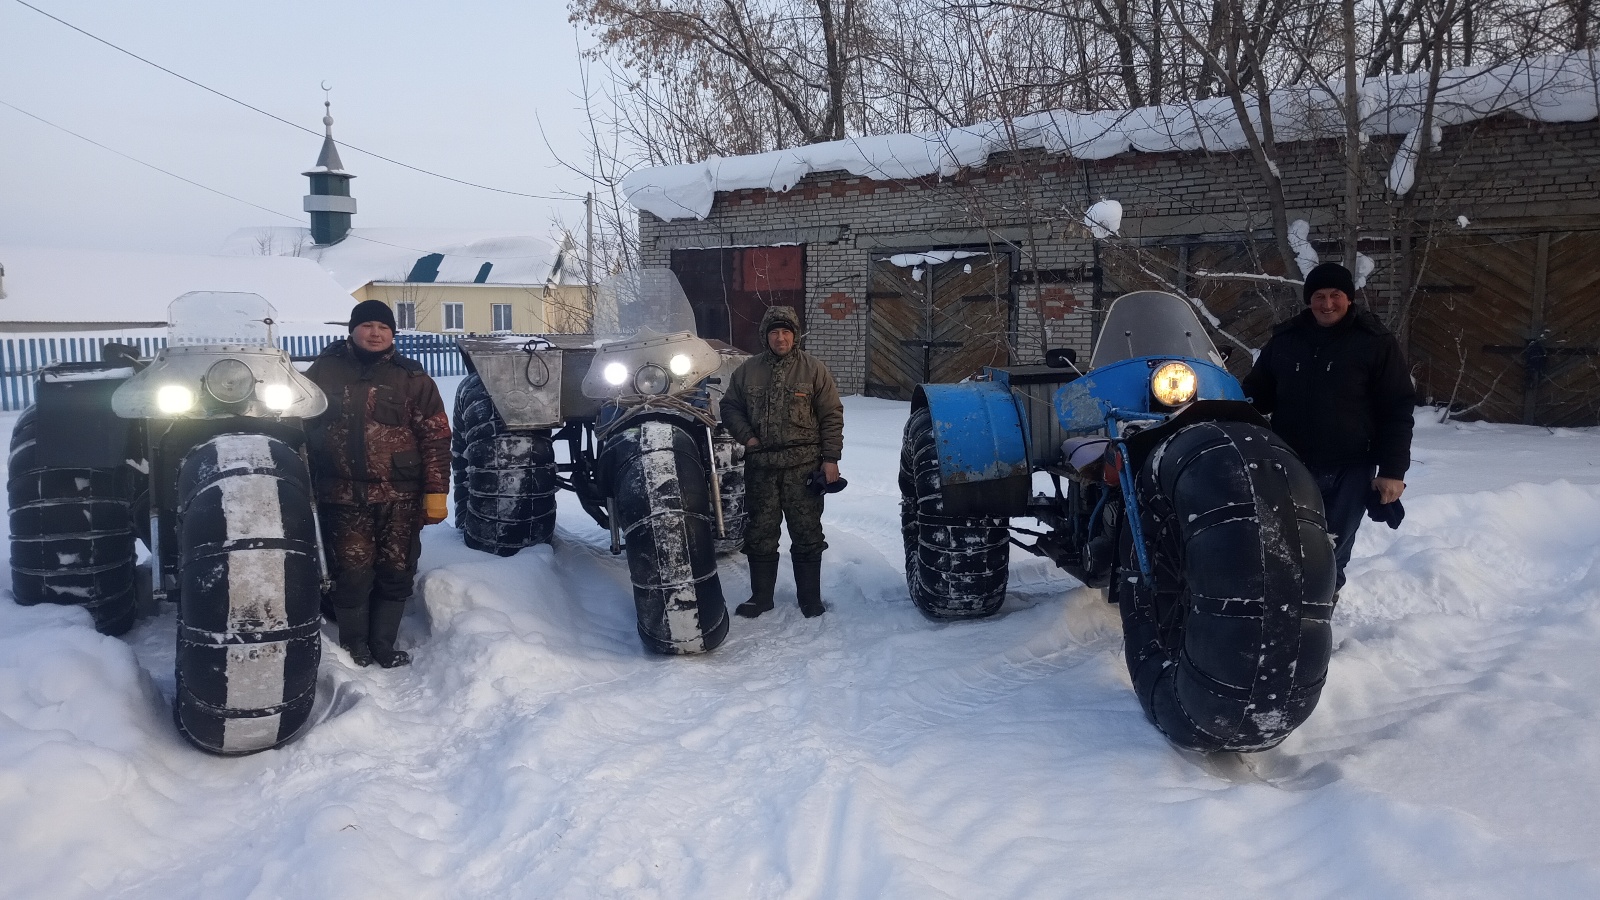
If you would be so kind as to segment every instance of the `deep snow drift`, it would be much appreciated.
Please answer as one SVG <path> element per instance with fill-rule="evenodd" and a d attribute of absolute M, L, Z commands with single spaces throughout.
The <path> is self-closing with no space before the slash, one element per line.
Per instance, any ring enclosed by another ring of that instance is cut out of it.
<path fill-rule="evenodd" d="M 504 560 L 466 550 L 449 524 L 427 528 L 420 595 L 400 635 L 417 660 L 409 670 L 356 669 L 326 640 L 318 724 L 296 744 L 240 760 L 209 757 L 183 744 L 170 723 L 174 627 L 170 607 L 120 640 L 97 635 L 81 610 L 0 604 L 0 896 L 29 897 L 998 898 L 1088 896 L 1600 897 L 1600 432 L 1420 422 L 1405 524 L 1397 533 L 1366 523 L 1335 622 L 1336 654 L 1319 710 L 1287 743 L 1268 753 L 1207 759 L 1174 751 L 1143 718 L 1128 685 L 1115 609 L 1043 562 L 1017 551 L 1003 613 L 985 622 L 931 624 L 912 607 L 903 581 L 895 474 L 905 403 L 847 398 L 846 492 L 828 499 L 827 616 L 803 620 L 785 564 L 776 613 L 737 620 L 724 647 L 693 659 L 646 656 L 635 634 L 626 563 L 567 495 L 555 543 Z M 720 567 L 730 603 L 749 589 L 741 557 Z"/>

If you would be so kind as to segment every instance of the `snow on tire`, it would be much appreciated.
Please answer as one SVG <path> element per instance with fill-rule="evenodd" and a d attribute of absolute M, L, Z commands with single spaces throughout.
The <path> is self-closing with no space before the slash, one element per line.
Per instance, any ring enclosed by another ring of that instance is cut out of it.
<path fill-rule="evenodd" d="M 617 524 L 623 532 L 636 608 L 638 632 L 646 649 L 663 654 L 688 654 L 713 650 L 724 640 L 730 622 L 716 566 L 714 539 L 715 530 L 708 476 L 698 441 L 687 429 L 671 421 L 645 420 L 625 427 L 605 440 L 600 461 L 615 502 Z"/>
<path fill-rule="evenodd" d="M 524 547 L 550 542 L 554 533 L 558 479 L 553 445 L 549 431 L 511 431 L 505 425 L 477 374 L 466 377 L 457 392 L 457 424 L 452 446 L 452 460 L 455 479 L 456 522 L 468 547 L 501 556 L 512 556 Z"/>
<path fill-rule="evenodd" d="M 242 755 L 276 747 L 292 739 L 307 725 L 312 710 L 320 653 L 320 581 L 310 479 L 302 457 L 287 443 L 265 435 L 230 432 L 200 443 L 183 457 L 178 478 L 180 574 L 175 719 L 182 735 L 202 750 L 225 755 Z"/>
<path fill-rule="evenodd" d="M 720 493 L 724 531 L 724 536 L 715 540 L 716 551 L 720 556 L 742 550 L 748 518 L 746 503 L 746 486 L 743 447 L 724 429 L 719 427 L 714 434 L 713 449 Z"/>
<path fill-rule="evenodd" d="M 52 467 L 39 456 L 36 439 L 37 407 L 30 407 L 19 417 L 12 434 L 8 474 L 9 517 L 13 596 L 20 605 L 50 603 L 82 606 L 90 612 L 97 630 L 109 635 L 120 635 L 132 627 L 136 614 L 134 525 L 130 499 L 134 492 L 125 469 Z"/>
<path fill-rule="evenodd" d="M 1009 572 L 1009 532 L 1006 518 L 945 516 L 941 480 L 930 412 L 924 407 L 913 411 L 905 426 L 899 476 L 906 579 L 912 600 L 925 615 L 940 619 L 985 617 L 996 612 L 1004 602 Z"/>
<path fill-rule="evenodd" d="M 1286 444 L 1264 427 L 1239 422 L 1206 422 L 1184 428 L 1162 442 L 1143 465 L 1137 483 L 1154 583 L 1143 586 L 1127 526 L 1112 589 L 1124 622 L 1126 662 L 1142 707 L 1151 722 L 1177 746 L 1202 752 L 1263 750 L 1278 744 L 1309 717 L 1319 699 L 1330 655 L 1335 566 L 1316 483 Z"/>

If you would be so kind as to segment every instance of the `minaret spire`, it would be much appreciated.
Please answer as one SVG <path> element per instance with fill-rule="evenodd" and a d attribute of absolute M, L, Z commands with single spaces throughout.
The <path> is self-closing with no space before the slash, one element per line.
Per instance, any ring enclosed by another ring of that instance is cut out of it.
<path fill-rule="evenodd" d="M 331 99 L 326 96 L 331 89 L 324 81 L 322 86 L 325 92 L 325 137 L 315 168 L 302 173 L 310 179 L 310 194 L 305 195 L 303 209 L 310 214 L 310 228 L 314 244 L 328 245 L 340 242 L 349 232 L 352 216 L 356 211 L 356 201 L 350 194 L 350 181 L 354 176 L 344 171 L 332 133 Z"/>

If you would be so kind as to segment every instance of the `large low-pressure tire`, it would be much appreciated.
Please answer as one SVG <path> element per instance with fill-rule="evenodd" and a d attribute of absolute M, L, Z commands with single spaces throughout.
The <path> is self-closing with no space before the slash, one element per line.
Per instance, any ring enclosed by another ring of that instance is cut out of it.
<path fill-rule="evenodd" d="M 720 492 L 723 523 L 723 536 L 716 539 L 715 544 L 717 555 L 731 554 L 742 549 L 747 525 L 746 490 L 744 459 L 744 450 L 726 430 L 720 427 L 714 433 L 713 449 Z"/>
<path fill-rule="evenodd" d="M 89 611 L 98 630 L 109 635 L 121 635 L 133 625 L 137 608 L 135 585 L 135 527 L 131 508 L 135 487 L 130 482 L 132 471 L 126 468 L 69 468 L 50 466 L 37 450 L 37 407 L 29 407 L 20 417 L 13 430 L 9 457 L 8 490 L 13 597 L 21 605 L 48 603 L 82 606 Z"/>
<path fill-rule="evenodd" d="M 287 443 L 262 434 L 217 435 L 190 450 L 181 461 L 178 484 L 180 569 L 175 718 L 182 736 L 201 749 L 223 755 L 242 755 L 276 747 L 296 737 L 310 720 L 320 657 L 320 581 L 310 477 L 301 456 Z"/>
<path fill-rule="evenodd" d="M 1309 717 L 1320 696 L 1331 651 L 1330 624 L 1335 573 L 1333 553 L 1316 484 L 1288 446 L 1266 428 L 1239 422 L 1204 422 L 1180 430 L 1154 449 L 1139 473 L 1137 484 L 1154 584 L 1143 584 L 1127 526 L 1112 590 L 1124 624 L 1126 661 L 1140 702 L 1149 720 L 1178 747 L 1204 752 L 1265 750 L 1278 744 Z"/>
<path fill-rule="evenodd" d="M 730 622 L 717 570 L 714 541 L 715 527 L 709 491 L 709 477 L 698 441 L 688 430 L 672 421 L 646 420 L 627 425 L 604 440 L 600 464 L 615 503 L 617 524 L 623 533 L 636 608 L 638 633 L 647 650 L 665 654 L 689 654 L 713 650 L 724 641 Z"/>
<path fill-rule="evenodd" d="M 912 600 L 925 615 L 937 619 L 978 618 L 994 614 L 1004 602 L 1009 572 L 1009 534 L 1007 518 L 945 516 L 941 478 L 929 410 L 924 406 L 913 411 L 905 426 L 899 477 L 906 578 Z"/>
<path fill-rule="evenodd" d="M 496 410 L 478 375 L 468 375 L 458 388 L 456 435 L 452 449 L 456 484 L 457 524 L 468 547 L 501 556 L 512 556 L 522 548 L 552 541 L 555 526 L 558 474 L 550 431 L 510 431 Z"/>

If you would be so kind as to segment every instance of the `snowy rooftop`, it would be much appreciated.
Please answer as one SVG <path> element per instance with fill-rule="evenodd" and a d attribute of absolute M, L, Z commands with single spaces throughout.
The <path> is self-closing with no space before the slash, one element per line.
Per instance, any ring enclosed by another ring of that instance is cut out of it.
<path fill-rule="evenodd" d="M 406 281 L 421 259 L 437 253 L 443 255 L 433 282 L 474 282 L 486 263 L 491 265 L 485 281 L 492 284 L 545 284 L 552 278 L 561 255 L 560 243 L 547 237 L 514 232 L 447 231 L 424 229 L 387 228 L 353 229 L 343 241 L 326 247 L 313 246 L 308 229 L 289 225 L 240 229 L 228 238 L 220 252 L 232 256 L 296 256 L 317 262 L 349 293 L 373 281 Z"/>
<path fill-rule="evenodd" d="M 1227 97 L 1198 102 L 1093 113 L 1055 111 L 943 131 L 863 137 L 730 158 L 712 157 L 701 163 L 645 169 L 624 178 L 622 189 L 632 204 L 663 219 L 704 218 L 710 211 L 715 193 L 745 189 L 786 191 L 813 172 L 844 171 L 859 176 L 892 180 L 951 174 L 966 168 L 983 166 L 992 153 L 1009 149 L 1040 149 L 1081 159 L 1104 159 L 1124 152 L 1229 151 L 1245 148 L 1245 137 Z M 1453 70 L 1442 76 L 1434 126 L 1462 125 L 1508 111 L 1543 122 L 1587 121 L 1600 115 L 1595 62 L 1589 53 L 1534 58 L 1496 67 Z M 1271 94 L 1273 121 L 1280 143 L 1343 136 L 1345 126 L 1337 108 L 1344 89 L 1341 81 L 1328 87 L 1286 87 Z M 1418 134 L 1428 77 L 1426 72 L 1364 80 L 1360 90 L 1363 130 L 1370 135 Z M 1410 168 L 1403 147 L 1391 173 L 1391 188 L 1404 193 Z"/>
<path fill-rule="evenodd" d="M 345 318 L 353 302 L 351 296 L 310 259 L 252 258 L 0 246 L 0 266 L 4 266 L 4 299 L 0 301 L 0 322 L 82 323 L 87 322 L 167 322 L 169 304 L 180 295 L 193 291 L 250 292 L 263 296 L 274 306 L 279 321 L 286 323 L 318 323 Z"/>

